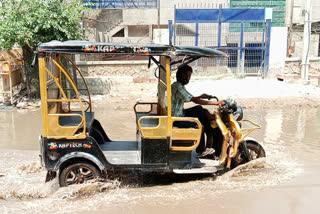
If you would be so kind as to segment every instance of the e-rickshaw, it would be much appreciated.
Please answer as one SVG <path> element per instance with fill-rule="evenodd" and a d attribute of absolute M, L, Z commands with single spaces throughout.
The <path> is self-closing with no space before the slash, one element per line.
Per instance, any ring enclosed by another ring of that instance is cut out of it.
<path fill-rule="evenodd" d="M 232 100 L 225 100 L 225 105 L 219 107 L 217 111 L 213 112 L 215 119 L 211 121 L 211 125 L 214 130 L 214 144 L 219 145 L 216 149 L 218 158 L 200 159 L 196 154 L 195 150 L 199 144 L 202 130 L 201 124 L 197 118 L 183 117 L 172 117 L 171 112 L 171 68 L 175 65 L 182 65 L 190 63 L 202 57 L 214 58 L 227 56 L 223 52 L 213 49 L 197 47 L 150 44 L 127 44 L 103 43 L 84 41 L 52 41 L 38 46 L 37 51 L 38 58 L 41 100 L 42 125 L 43 133 L 39 138 L 41 163 L 47 168 L 46 182 L 58 176 L 60 186 L 66 186 L 100 178 L 107 178 L 108 170 L 136 170 L 162 172 L 171 172 L 180 174 L 203 173 L 213 173 L 220 171 L 227 170 L 254 159 L 265 156 L 265 152 L 261 145 L 254 139 L 246 137 L 255 129 L 259 129 L 261 126 L 251 121 L 242 120 L 242 108 Z M 85 79 L 80 70 L 72 58 L 76 54 L 86 54 L 103 59 L 111 59 L 117 56 L 143 56 L 149 58 L 149 63 L 154 62 L 158 68 L 158 86 L 157 102 L 137 102 L 133 108 L 136 118 L 136 141 L 115 141 L 110 139 L 92 110 L 91 95 Z M 178 128 L 173 125 L 175 121 L 188 121 L 197 124 L 192 128 Z M 251 128 L 241 128 L 242 122 L 247 122 L 252 124 Z M 81 88 L 77 84 L 81 79 L 84 83 Z"/>

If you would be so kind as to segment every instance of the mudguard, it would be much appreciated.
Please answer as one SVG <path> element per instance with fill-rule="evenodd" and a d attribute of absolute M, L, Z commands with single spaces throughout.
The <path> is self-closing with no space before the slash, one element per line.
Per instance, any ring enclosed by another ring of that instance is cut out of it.
<path fill-rule="evenodd" d="M 265 155 L 265 151 L 263 145 L 263 143 L 262 142 L 258 142 L 258 141 L 251 137 L 246 137 L 242 143 L 240 144 L 247 145 L 245 144 L 249 142 L 256 145 L 261 148 L 261 149 L 264 153 Z M 248 149 L 246 148 L 245 148 L 246 150 Z"/>
<path fill-rule="evenodd" d="M 259 142 L 255 139 L 251 137 L 245 137 L 243 141 L 249 142 L 249 141 L 258 145 L 260 145 L 263 149 L 264 146 L 262 142 Z"/>
<path fill-rule="evenodd" d="M 91 154 L 83 152 L 72 152 L 70 153 L 69 153 L 60 158 L 58 162 L 56 164 L 54 168 L 54 170 L 58 170 L 62 164 L 71 159 L 78 158 L 84 159 L 88 160 L 92 162 L 98 166 L 100 170 L 101 171 L 105 170 L 105 167 L 101 161 L 97 158 Z"/>

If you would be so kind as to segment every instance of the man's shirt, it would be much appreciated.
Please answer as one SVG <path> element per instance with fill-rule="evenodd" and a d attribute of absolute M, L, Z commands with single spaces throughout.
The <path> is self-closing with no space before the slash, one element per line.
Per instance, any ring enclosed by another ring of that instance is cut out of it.
<path fill-rule="evenodd" d="M 189 102 L 193 96 L 185 89 L 184 85 L 180 82 L 175 82 L 171 85 L 172 101 L 171 99 L 172 107 L 172 116 L 179 117 L 185 116 L 184 115 L 183 111 L 184 103 L 185 102 Z"/>

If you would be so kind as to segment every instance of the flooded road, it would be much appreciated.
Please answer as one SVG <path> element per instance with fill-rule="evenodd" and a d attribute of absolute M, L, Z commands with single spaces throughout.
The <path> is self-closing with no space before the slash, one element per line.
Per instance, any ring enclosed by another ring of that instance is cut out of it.
<path fill-rule="evenodd" d="M 1 213 L 101 213 L 201 213 L 318 213 L 318 198 L 320 191 L 320 109 L 311 108 L 307 109 L 253 110 L 245 110 L 245 118 L 261 124 L 263 128 L 252 133 L 252 137 L 256 138 L 259 142 L 263 142 L 267 157 L 231 171 L 221 176 L 214 177 L 165 175 L 143 175 L 136 173 L 123 174 L 118 179 L 103 183 L 96 183 L 63 188 L 58 188 L 58 181 L 54 180 L 45 184 L 45 170 L 40 167 L 38 157 L 38 136 L 41 132 L 41 126 L 40 111 L 27 111 L 23 112 L 11 111 L 0 111 L 0 207 Z M 133 111 L 114 106 L 111 112 L 97 111 L 96 115 L 112 140 L 135 140 L 135 124 Z"/>

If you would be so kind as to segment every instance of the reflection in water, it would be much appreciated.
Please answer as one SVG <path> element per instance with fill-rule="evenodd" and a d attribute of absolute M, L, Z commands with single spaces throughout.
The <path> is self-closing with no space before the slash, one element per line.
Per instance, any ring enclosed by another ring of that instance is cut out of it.
<path fill-rule="evenodd" d="M 280 140 L 279 139 L 281 135 L 282 131 L 282 124 L 283 120 L 282 111 L 279 111 L 275 112 L 267 112 L 264 118 L 265 118 L 266 125 L 265 128 L 265 135 L 264 133 L 265 138 L 265 142 L 273 142 L 275 143 Z"/>
<path fill-rule="evenodd" d="M 302 142 L 305 136 L 305 123 L 307 118 L 306 109 L 303 109 L 298 112 L 297 121 L 297 125 L 296 138 L 298 142 Z"/>
<path fill-rule="evenodd" d="M 297 110 L 295 109 L 290 110 L 286 109 L 262 111 L 254 111 L 246 112 L 246 118 L 250 118 L 252 120 L 257 122 L 262 125 L 262 130 L 253 132 L 252 137 L 264 143 L 268 154 L 279 151 L 285 151 L 285 154 L 294 157 L 298 156 L 304 160 L 320 160 L 318 155 L 320 151 L 320 141 L 318 137 L 320 133 L 320 109 L 315 108 L 305 109 L 306 108 Z M 263 138 L 260 133 L 264 133 Z M 305 152 L 309 152 L 307 156 Z"/>
<path fill-rule="evenodd" d="M 215 177 L 168 175 L 151 174 L 142 175 L 138 173 L 128 173 L 127 179 L 115 180 L 104 183 L 96 183 L 63 188 L 58 188 L 57 180 L 44 184 L 45 170 L 40 168 L 37 155 L 39 151 L 25 151 L 29 150 L 37 150 L 37 139 L 41 131 L 40 112 L 21 112 L 13 111 L 0 113 L 2 121 L 0 129 L 0 209 L 10 213 L 19 212 L 29 213 L 36 212 L 64 213 L 85 212 L 97 210 L 110 210 L 114 207 L 122 207 L 130 210 L 130 204 L 135 203 L 136 205 L 147 206 L 153 209 L 160 205 L 183 206 L 192 201 L 206 200 L 210 198 L 214 200 L 226 193 L 255 191 L 274 186 L 288 181 L 302 173 L 306 165 L 312 165 L 315 161 L 319 161 L 320 153 L 320 143 L 318 137 L 320 133 L 320 109 L 303 109 L 299 110 L 270 110 L 266 111 L 250 110 L 245 111 L 245 118 L 261 124 L 263 128 L 252 133 L 252 137 L 263 143 L 267 157 L 237 168 L 221 176 Z M 112 110 L 108 112 L 99 111 L 96 115 L 110 135 L 114 138 L 120 137 L 125 138 L 135 138 L 135 124 L 133 113 L 129 111 Z"/>

